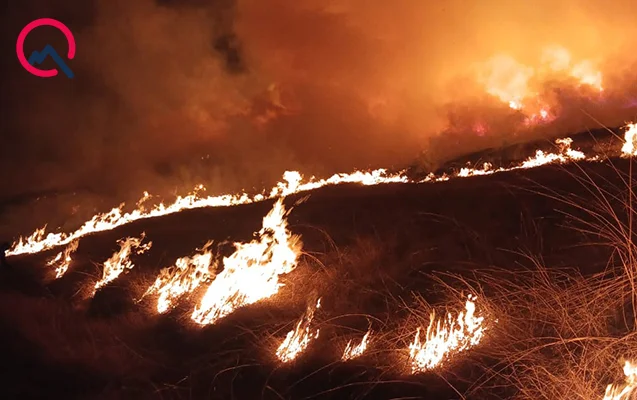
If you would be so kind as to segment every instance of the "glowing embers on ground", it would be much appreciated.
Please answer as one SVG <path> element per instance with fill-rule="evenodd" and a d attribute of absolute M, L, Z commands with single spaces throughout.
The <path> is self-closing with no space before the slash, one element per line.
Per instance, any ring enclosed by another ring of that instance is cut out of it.
<path fill-rule="evenodd" d="M 202 248 L 197 250 L 199 253 L 189 257 L 183 257 L 178 259 L 173 266 L 161 270 L 153 285 L 148 289 L 142 298 L 151 294 L 158 294 L 157 309 L 158 313 L 163 313 L 169 310 L 183 296 L 192 293 L 203 283 L 213 278 L 217 264 L 213 257 L 213 253 L 211 249 L 212 241 L 208 241 Z"/>
<path fill-rule="evenodd" d="M 624 374 L 626 378 L 624 383 L 619 385 L 609 385 L 607 386 L 603 400 L 627 400 L 631 399 L 633 395 L 637 394 L 637 365 L 629 361 L 626 361 L 623 368 Z"/>
<path fill-rule="evenodd" d="M 47 266 L 54 266 L 56 274 L 56 279 L 61 278 L 67 271 L 69 267 L 72 260 L 71 256 L 77 249 L 79 244 L 79 240 L 77 239 L 71 242 L 64 250 L 60 252 L 53 258 L 47 263 Z"/>
<path fill-rule="evenodd" d="M 445 318 L 436 318 L 435 311 L 431 313 L 424 341 L 420 339 L 421 327 L 418 328 L 414 341 L 409 347 L 412 373 L 422 372 L 435 368 L 452 355 L 468 349 L 478 344 L 481 340 L 485 330 L 484 317 L 476 316 L 475 296 L 469 296 L 465 305 L 465 311 L 460 312 L 455 319 L 450 312 Z"/>
<path fill-rule="evenodd" d="M 278 348 L 276 352 L 276 355 L 279 360 L 285 363 L 292 361 L 307 348 L 310 342 L 319 337 L 319 329 L 315 329 L 311 327 L 315 312 L 320 306 L 320 297 L 317 301 L 316 305 L 310 305 L 303 316 L 298 322 L 294 330 L 289 331 L 284 340 Z"/>
<path fill-rule="evenodd" d="M 371 330 L 368 330 L 360 342 L 356 345 L 353 344 L 353 339 L 348 342 L 341 358 L 342 361 L 347 361 L 356 358 L 360 356 L 364 353 L 368 346 L 372 332 Z"/>
<path fill-rule="evenodd" d="M 126 270 L 132 269 L 134 265 L 130 258 L 131 254 L 142 254 L 151 248 L 153 242 L 142 243 L 145 237 L 145 233 L 142 233 L 139 238 L 129 237 L 128 238 L 119 240 L 120 250 L 116 252 L 104 263 L 102 277 L 94 286 L 95 290 L 97 290 L 118 278 Z"/>
<path fill-rule="evenodd" d="M 277 293 L 283 284 L 279 282 L 279 276 L 290 272 L 295 269 L 301 252 L 302 244 L 298 235 L 292 235 L 288 229 L 286 217 L 289 213 L 284 207 L 282 197 L 274 205 L 271 211 L 264 217 L 262 228 L 256 235 L 257 237 L 248 243 L 235 243 L 235 253 L 223 259 L 223 269 L 211 283 L 201 301 L 192 314 L 192 319 L 199 324 L 211 324 L 229 314 L 238 308 L 268 298 Z"/>

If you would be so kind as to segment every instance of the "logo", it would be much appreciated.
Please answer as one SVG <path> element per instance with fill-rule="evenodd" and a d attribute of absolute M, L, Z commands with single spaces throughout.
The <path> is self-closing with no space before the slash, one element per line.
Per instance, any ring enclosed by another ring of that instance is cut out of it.
<path fill-rule="evenodd" d="M 54 69 L 43 70 L 35 67 L 43 62 L 49 55 L 62 71 L 69 78 L 73 78 L 74 74 L 64 61 L 52 46 L 47 44 L 41 51 L 33 51 L 27 60 L 25 56 L 24 51 L 24 43 L 27 36 L 34 29 L 41 26 L 51 26 L 61 31 L 65 36 L 68 43 L 68 52 L 67 56 L 69 60 L 74 58 L 76 49 L 76 43 L 73 35 L 67 26 L 57 20 L 49 18 L 42 18 L 33 21 L 24 27 L 20 33 L 17 40 L 16 47 L 17 56 L 21 65 L 30 73 L 36 76 L 44 78 L 54 77 L 58 74 L 58 70 Z"/>

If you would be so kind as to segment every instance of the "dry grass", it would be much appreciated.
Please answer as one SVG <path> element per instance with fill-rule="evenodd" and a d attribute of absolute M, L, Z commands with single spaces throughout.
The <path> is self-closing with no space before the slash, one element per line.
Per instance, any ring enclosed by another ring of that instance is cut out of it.
<path fill-rule="evenodd" d="M 572 175 L 589 191 L 585 199 L 549 190 L 543 194 L 558 200 L 573 210 L 569 214 L 576 229 L 589 237 L 592 243 L 602 243 L 612 248 L 613 254 L 605 271 L 591 274 L 584 272 L 576 265 L 569 269 L 557 269 L 544 266 L 542 261 L 529 255 L 525 270 L 495 269 L 476 271 L 473 276 L 445 274 L 438 274 L 433 277 L 452 302 L 461 302 L 461 293 L 476 292 L 482 301 L 479 306 L 492 322 L 496 317 L 498 322 L 490 325 L 488 338 L 472 352 L 484 368 L 483 375 L 472 383 L 464 395 L 468 398 L 492 397 L 494 391 L 505 389 L 506 397 L 523 400 L 560 399 L 602 400 L 607 384 L 623 381 L 622 365 L 624 360 L 637 360 L 637 333 L 635 319 L 635 307 L 637 292 L 635 287 L 637 247 L 634 242 L 635 198 L 633 187 L 637 182 L 632 178 L 632 165 L 627 173 L 614 169 L 624 186 L 620 187 L 585 173 Z M 426 325 L 428 313 L 421 316 L 421 323 Z"/>
<path fill-rule="evenodd" d="M 163 382 L 166 391 L 187 392 L 194 386 L 219 385 L 237 380 L 244 371 L 276 371 L 296 376 L 282 383 L 266 376 L 263 390 L 284 399 L 297 386 L 310 385 L 314 376 L 324 376 L 343 367 L 340 358 L 348 340 L 359 341 L 370 327 L 374 333 L 366 353 L 345 367 L 361 366 L 371 377 L 316 390 L 316 394 L 334 393 L 348 385 L 372 388 L 387 383 L 409 383 L 408 347 L 418 326 L 427 327 L 431 309 L 462 307 L 469 292 L 478 295 L 478 308 L 488 321 L 487 337 L 476 347 L 431 372 L 458 388 L 458 398 L 493 398 L 496 391 L 503 398 L 601 400 L 607 384 L 622 381 L 621 360 L 637 358 L 635 264 L 637 248 L 633 242 L 634 201 L 632 169 L 626 174 L 615 168 L 621 186 L 583 171 L 572 176 L 586 188 L 586 197 L 577 197 L 547 189 L 542 195 L 557 199 L 570 210 L 568 214 L 576 229 L 592 243 L 603 243 L 615 250 L 605 272 L 589 273 L 576 264 L 567 269 L 555 269 L 529 253 L 525 268 L 491 268 L 456 274 L 446 273 L 430 275 L 424 284 L 402 286 L 415 263 L 412 252 L 399 250 L 406 235 L 359 236 L 348 246 L 338 248 L 325 233 L 324 253 L 305 254 L 300 266 L 285 278 L 286 285 L 277 296 L 241 309 L 212 327 L 194 326 L 189 315 L 201 293 L 193 294 L 165 316 L 157 316 L 154 309 L 156 299 L 150 296 L 135 305 L 141 308 L 105 319 L 94 319 L 53 300 L 24 299 L 16 308 L 29 310 L 27 315 L 8 311 L 1 317 L 29 336 L 54 363 L 76 363 L 110 376 L 116 371 L 118 379 L 150 380 L 156 370 L 166 374 L 151 379 Z M 309 303 L 319 296 L 324 300 L 314 322 L 322 334 L 296 362 L 282 366 L 274 358 L 275 350 Z M 118 283 L 132 299 L 138 300 L 153 281 L 155 274 L 135 271 L 133 279 Z M 185 328 L 174 335 L 178 340 L 153 338 L 149 333 L 160 334 L 167 319 Z M 409 291 L 418 285 L 423 293 L 411 297 Z M 409 250 L 422 244 L 413 239 Z M 469 365 L 472 372 L 457 372 Z M 437 298 L 433 306 L 425 299 Z M 2 296 L 2 302 L 16 301 Z"/>

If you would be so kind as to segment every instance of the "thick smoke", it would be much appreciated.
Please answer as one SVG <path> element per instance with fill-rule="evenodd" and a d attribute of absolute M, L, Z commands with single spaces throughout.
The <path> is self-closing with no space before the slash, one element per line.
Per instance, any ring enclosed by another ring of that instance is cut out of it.
<path fill-rule="evenodd" d="M 573 64 L 586 60 L 603 72 L 605 93 L 635 91 L 632 73 L 635 41 L 631 21 L 637 14 L 635 2 L 624 1 L 607 4 L 596 2 L 518 2 L 498 1 L 482 2 L 450 1 L 439 2 L 403 1 L 393 3 L 359 0 L 309 0 L 292 2 L 280 1 L 239 0 L 236 30 L 244 45 L 249 65 L 277 81 L 284 82 L 302 96 L 303 111 L 294 118 L 313 122 L 302 132 L 281 120 L 276 127 L 278 134 L 290 136 L 314 149 L 317 159 L 325 160 L 325 154 L 343 167 L 358 154 L 361 163 L 384 164 L 406 162 L 416 149 L 429 150 L 437 161 L 456 155 L 450 147 L 464 151 L 513 140 L 516 117 L 507 104 L 488 94 L 479 78 L 491 75 L 509 85 L 517 83 L 506 68 L 507 59 L 535 72 L 529 81 L 550 101 L 553 110 L 567 117 L 536 130 L 535 134 L 565 134 L 606 124 L 620 124 L 634 112 L 623 108 L 627 99 L 609 98 L 605 104 L 588 100 L 591 96 L 562 74 L 545 71 L 551 60 L 545 60 L 547 48 L 559 46 L 568 50 Z M 477 138 L 465 129 L 453 133 L 453 120 L 479 117 L 490 122 L 489 138 Z M 332 151 L 320 151 L 330 146 Z"/>
<path fill-rule="evenodd" d="M 64 6 L 39 0 L 27 6 L 10 6 L 4 37 L 10 50 L 20 29 L 32 19 L 47 16 L 67 22 L 77 37 L 78 52 L 71 64 L 77 78 L 38 79 L 27 74 L 14 61 L 10 79 L 2 90 L 11 105 L 4 107 L 1 163 L 7 175 L 4 197 L 23 204 L 25 197 L 51 193 L 63 210 L 48 210 L 35 224 L 51 219 L 51 213 L 68 214 L 68 208 L 87 210 L 76 215 L 77 220 L 97 208 L 138 197 L 142 189 L 165 195 L 187 191 L 201 181 L 216 193 L 269 186 L 286 168 L 321 175 L 358 168 L 405 167 L 424 151 L 432 166 L 463 153 L 534 137 L 568 134 L 605 125 L 617 126 L 635 117 L 635 1 L 487 2 L 405 0 L 396 2 L 360 0 L 238 0 L 200 1 L 104 0 L 69 2 Z M 551 122 L 525 128 L 522 115 L 498 96 L 499 90 L 535 92 L 554 113 Z M 566 49 L 573 66 L 586 60 L 589 69 L 603 73 L 603 95 L 556 67 L 559 60 L 545 58 L 549 46 Z M 59 33 L 43 28 L 27 40 L 27 53 L 50 41 L 62 50 L 64 42 Z M 5 206 L 5 224 L 23 215 Z"/>

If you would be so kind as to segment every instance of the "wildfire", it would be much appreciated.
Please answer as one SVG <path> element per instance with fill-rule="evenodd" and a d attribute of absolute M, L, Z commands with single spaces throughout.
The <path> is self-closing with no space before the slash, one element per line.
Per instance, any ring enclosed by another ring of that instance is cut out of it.
<path fill-rule="evenodd" d="M 154 283 L 146 292 L 142 298 L 151 294 L 158 294 L 157 309 L 158 313 L 163 313 L 169 310 L 182 296 L 194 292 L 201 284 L 214 278 L 214 274 L 217 264 L 213 259 L 213 252 L 209 249 L 213 241 L 209 241 L 201 249 L 197 249 L 200 253 L 196 254 L 191 257 L 183 257 L 178 259 L 173 266 L 161 270 Z"/>
<path fill-rule="evenodd" d="M 199 324 L 211 324 L 229 314 L 238 308 L 272 296 L 277 293 L 283 284 L 279 282 L 279 276 L 290 272 L 296 268 L 302 245 L 299 235 L 292 235 L 288 229 L 286 217 L 289 213 L 283 205 L 283 198 L 280 198 L 274 205 L 271 211 L 264 217 L 261 230 L 257 233 L 257 237 L 248 243 L 235 243 L 235 252 L 230 256 L 223 259 L 223 269 L 211 283 L 201 301 L 192 314 L 192 319 Z"/>
<path fill-rule="evenodd" d="M 535 157 L 528 159 L 519 166 L 513 169 L 527 169 L 553 163 L 563 163 L 571 161 L 580 161 L 586 159 L 585 154 L 579 151 L 574 150 L 571 148 L 572 140 L 571 138 L 566 138 L 562 139 L 557 139 L 556 142 L 560 148 L 560 153 L 546 153 L 537 149 Z"/>
<path fill-rule="evenodd" d="M 347 344 L 342 356 L 342 361 L 347 361 L 356 358 L 360 356 L 364 353 L 367 348 L 370 338 L 372 332 L 369 329 L 364 336 L 359 344 L 355 346 L 352 344 L 353 340 L 350 340 Z"/>
<path fill-rule="evenodd" d="M 200 193 L 206 189 L 203 185 L 198 186 L 192 193 L 184 197 L 179 197 L 170 205 L 160 204 L 149 210 L 142 205 L 151 197 L 145 192 L 136 209 L 128 213 L 123 212 L 123 204 L 107 213 L 96 215 L 86 222 L 77 231 L 70 233 L 46 233 L 46 226 L 36 230 L 28 237 L 20 237 L 7 252 L 7 256 L 37 253 L 57 246 L 64 245 L 92 233 L 110 230 L 122 225 L 141 219 L 163 216 L 188 209 L 231 206 L 257 202 L 316 189 L 326 186 L 353 183 L 364 185 L 375 185 L 391 183 L 414 183 L 441 182 L 456 177 L 466 177 L 478 175 L 487 175 L 499 172 L 532 168 L 552 163 L 561 163 L 584 160 L 597 160 L 597 156 L 587 158 L 583 153 L 570 148 L 572 141 L 569 137 L 556 141 L 560 146 L 559 153 L 546 153 L 538 150 L 535 156 L 518 165 L 507 168 L 491 169 L 491 164 L 485 164 L 482 169 L 464 168 L 452 175 L 446 174 L 437 176 L 432 173 L 422 180 L 414 182 L 404 175 L 404 171 L 390 174 L 384 169 L 363 172 L 359 171 L 348 174 L 336 174 L 327 179 L 317 179 L 311 176 L 306 182 L 298 171 L 288 171 L 284 173 L 282 181 L 278 182 L 271 190 L 252 196 L 245 193 L 201 197 Z M 637 155 L 633 141 L 637 132 L 637 124 L 629 123 L 625 135 L 626 142 L 621 151 L 627 155 Z M 550 118 L 550 114 L 545 114 L 541 114 Z"/>
<path fill-rule="evenodd" d="M 120 274 L 126 270 L 132 269 L 134 265 L 130 259 L 130 257 L 133 253 L 142 254 L 151 248 L 152 242 L 142 244 L 146 234 L 143 232 L 139 238 L 127 237 L 129 238 L 117 241 L 120 246 L 120 250 L 114 253 L 104 264 L 102 277 L 95 285 L 95 290 L 97 290 L 116 279 Z"/>
<path fill-rule="evenodd" d="M 624 134 L 624 144 L 621 150 L 624 156 L 633 156 L 637 155 L 637 148 L 634 146 L 637 141 L 637 124 L 633 123 L 629 123 L 626 127 L 626 131 Z"/>
<path fill-rule="evenodd" d="M 276 354 L 279 360 L 285 363 L 289 362 L 293 360 L 306 349 L 311 341 L 319 337 L 319 329 L 311 329 L 311 324 L 313 320 L 316 309 L 320 308 L 320 297 L 315 306 L 309 306 L 304 315 L 298 322 L 295 329 L 288 332 L 285 339 L 277 349 Z"/>
<path fill-rule="evenodd" d="M 61 278 L 67 271 L 69 267 L 72 260 L 71 256 L 77 249 L 80 241 L 76 239 L 71 242 L 64 250 L 58 253 L 56 257 L 52 258 L 46 265 L 55 267 L 56 279 Z"/>
<path fill-rule="evenodd" d="M 522 64 L 512 57 L 505 55 L 496 55 L 483 64 L 480 69 L 478 80 L 484 87 L 486 92 L 508 105 L 512 109 L 525 114 L 524 125 L 530 127 L 538 124 L 551 122 L 556 118 L 546 100 L 541 97 L 541 87 L 533 87 L 542 83 L 537 80 L 542 75 L 559 73 L 575 80 L 579 86 L 586 86 L 599 92 L 603 92 L 602 74 L 591 60 L 574 61 L 569 51 L 561 46 L 550 46 L 545 48 L 537 68 L 532 66 Z"/>
<path fill-rule="evenodd" d="M 366 172 L 356 172 L 349 174 L 336 174 L 329 178 L 318 180 L 313 176 L 303 184 L 301 174 L 296 171 L 289 171 L 284 174 L 283 181 L 278 183 L 268 193 L 251 196 L 246 193 L 201 197 L 200 193 L 206 190 L 201 184 L 191 193 L 184 197 L 178 196 L 174 203 L 167 205 L 161 203 L 148 211 L 142 204 L 151 197 L 145 192 L 137 205 L 137 209 L 127 213 L 123 212 L 124 204 L 112 209 L 107 213 L 95 215 L 78 229 L 71 233 L 46 233 L 46 226 L 36 230 L 28 237 L 20 237 L 7 252 L 7 256 L 37 253 L 58 246 L 67 244 L 76 239 L 93 233 L 111 230 L 115 228 L 141 219 L 152 218 L 171 214 L 189 209 L 232 206 L 263 201 L 269 199 L 319 188 L 324 186 L 348 183 L 357 183 L 365 185 L 373 185 L 398 182 L 405 183 L 409 181 L 402 173 L 390 174 L 384 168 Z"/>
<path fill-rule="evenodd" d="M 488 175 L 496 173 L 521 169 L 528 169 L 550 164 L 572 162 L 586 160 L 596 160 L 598 157 L 587 157 L 583 152 L 571 149 L 572 138 L 563 138 L 555 141 L 559 148 L 559 152 L 555 153 L 546 153 L 537 149 L 535 156 L 529 158 L 518 165 L 507 168 L 501 167 L 493 170 L 493 165 L 489 163 L 484 163 L 481 169 L 473 168 L 461 168 L 453 177 L 466 177 Z M 421 182 L 442 181 L 450 180 L 449 176 L 445 175 L 438 177 L 430 175 Z"/>
<path fill-rule="evenodd" d="M 636 393 L 637 385 L 637 365 L 634 365 L 631 361 L 626 361 L 623 368 L 624 374 L 626 378 L 625 383 L 620 385 L 609 385 L 607 386 L 603 400 L 629 400 L 632 395 Z"/>
<path fill-rule="evenodd" d="M 431 313 L 429 326 L 428 326 L 424 342 L 420 341 L 421 328 L 418 328 L 414 341 L 409 347 L 410 351 L 410 359 L 413 373 L 426 371 L 438 366 L 452 354 L 461 352 L 475 346 L 481 341 L 485 329 L 483 325 L 484 317 L 476 317 L 475 297 L 469 295 L 465 307 L 465 312 L 460 312 L 455 320 L 450 312 L 445 319 L 436 319 L 435 311 Z"/>
<path fill-rule="evenodd" d="M 570 52 L 566 49 L 560 46 L 548 46 L 544 51 L 542 58 L 542 63 L 550 68 L 554 72 L 560 72 L 565 73 L 569 76 L 577 80 L 580 85 L 587 85 L 599 91 L 603 91 L 602 79 L 602 75 L 601 71 L 597 70 L 594 64 L 591 60 L 584 60 L 574 63 Z"/>
<path fill-rule="evenodd" d="M 284 197 L 291 194 L 313 190 L 326 186 L 353 183 L 357 183 L 366 186 L 391 183 L 408 183 L 409 179 L 406 176 L 402 175 L 403 171 L 396 174 L 387 174 L 386 169 L 380 169 L 367 172 L 356 171 L 349 174 L 342 173 L 334 175 L 327 179 L 316 180 L 314 176 L 307 182 L 302 184 L 303 176 L 297 171 L 286 171 L 283 176 L 283 182 L 279 182 L 270 192 L 269 198 L 273 198 L 281 196 Z"/>
<path fill-rule="evenodd" d="M 513 58 L 505 55 L 498 55 L 493 57 L 484 64 L 484 71 L 480 78 L 488 94 L 496 97 L 513 109 L 520 111 L 523 107 L 522 101 L 527 97 L 530 90 L 529 83 L 534 74 L 533 68 L 524 65 L 518 62 Z"/>

